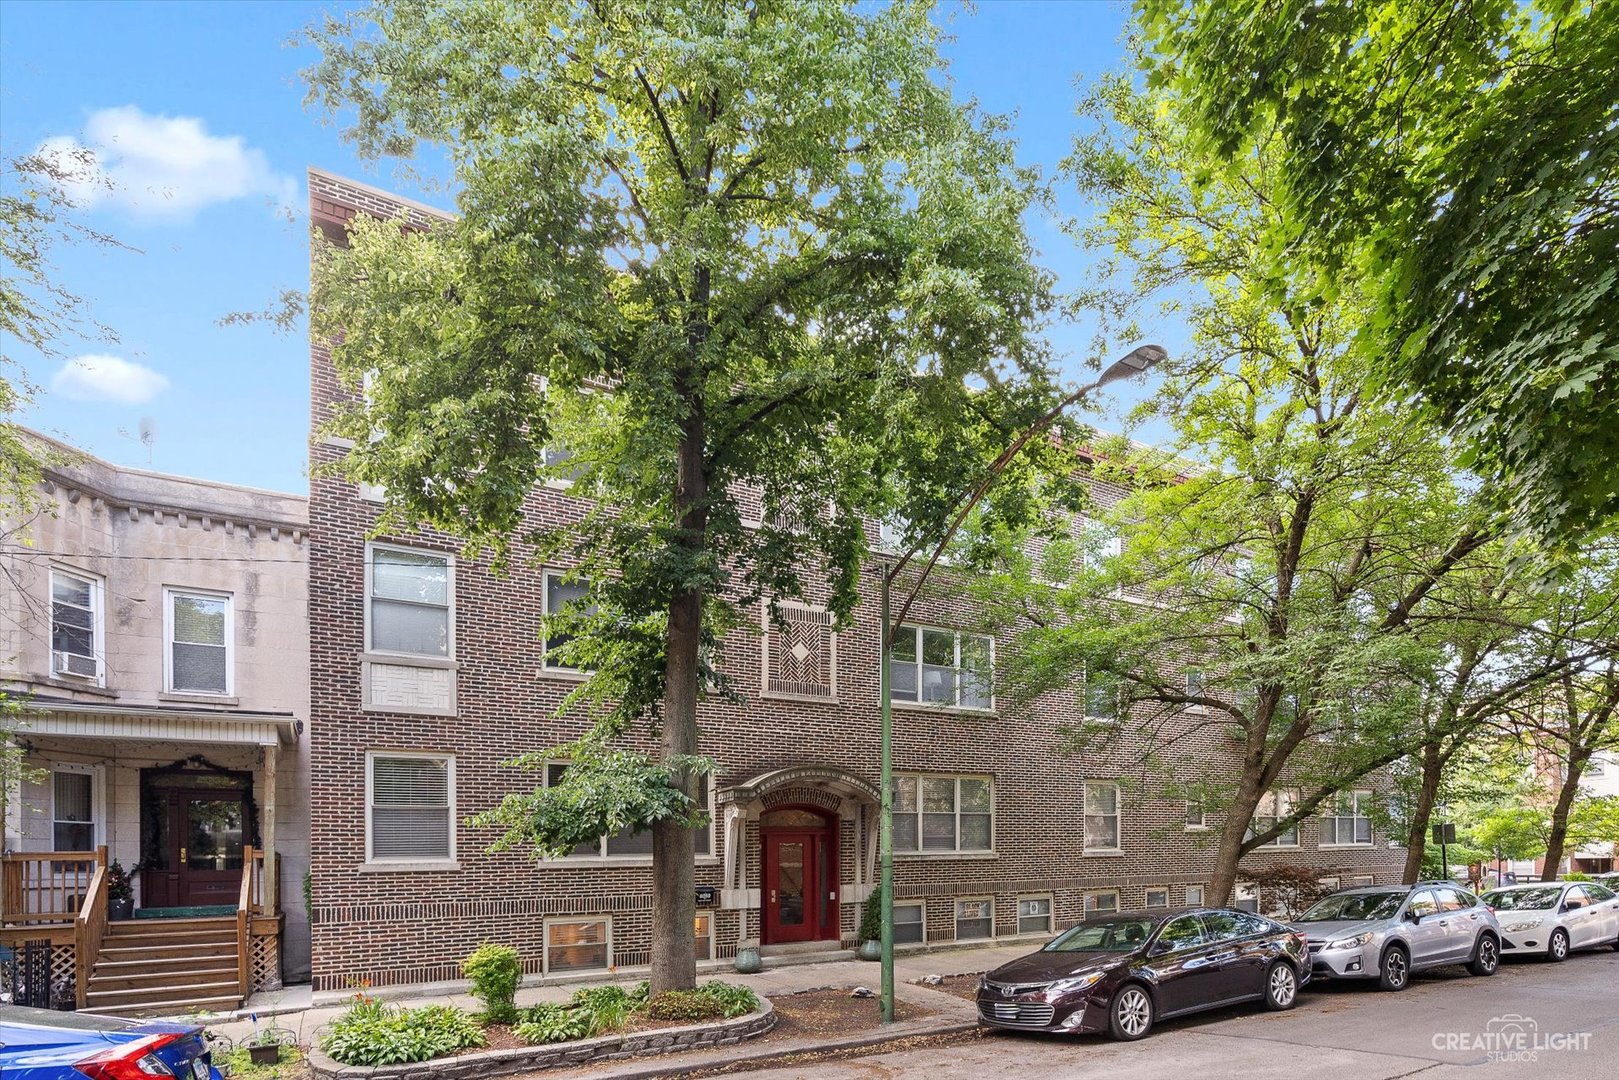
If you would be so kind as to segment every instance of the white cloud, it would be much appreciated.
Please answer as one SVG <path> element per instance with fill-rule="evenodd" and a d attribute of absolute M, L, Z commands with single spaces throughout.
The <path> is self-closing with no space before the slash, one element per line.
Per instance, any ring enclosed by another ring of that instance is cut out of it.
<path fill-rule="evenodd" d="M 146 403 L 169 386 L 167 377 L 141 364 L 110 355 L 88 354 L 67 360 L 53 377 L 52 388 L 72 400 L 89 401 L 105 401 L 133 405 Z"/>
<path fill-rule="evenodd" d="M 43 141 L 36 153 L 58 165 L 61 186 L 83 206 L 116 205 L 149 217 L 184 219 L 210 204 L 259 197 L 278 209 L 294 205 L 297 192 L 294 180 L 273 170 L 262 151 L 248 147 L 241 136 L 211 136 L 199 118 L 149 115 L 133 105 L 98 110 L 88 117 L 82 141 L 72 135 L 55 135 Z"/>

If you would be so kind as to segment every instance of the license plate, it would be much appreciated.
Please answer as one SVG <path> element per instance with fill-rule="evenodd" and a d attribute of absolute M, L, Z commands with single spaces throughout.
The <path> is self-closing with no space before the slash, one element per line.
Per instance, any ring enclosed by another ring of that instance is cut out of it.
<path fill-rule="evenodd" d="M 191 1062 L 191 1074 L 194 1080 L 211 1080 L 211 1072 L 208 1063 L 199 1057 Z"/>

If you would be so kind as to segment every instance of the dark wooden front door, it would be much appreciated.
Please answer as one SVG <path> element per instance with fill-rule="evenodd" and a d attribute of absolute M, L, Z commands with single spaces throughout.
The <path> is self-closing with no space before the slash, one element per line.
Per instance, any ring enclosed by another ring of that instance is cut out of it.
<path fill-rule="evenodd" d="M 181 789 L 164 792 L 168 803 L 164 810 L 167 824 L 154 864 L 148 867 L 143 878 L 143 907 L 180 907 L 210 905 L 234 905 L 238 899 L 242 876 L 246 824 L 248 819 L 246 794 L 242 791 Z"/>
<path fill-rule="evenodd" d="M 836 834 L 830 825 L 813 829 L 766 828 L 762 833 L 763 857 L 763 944 L 839 939 L 840 935 L 837 872 Z"/>

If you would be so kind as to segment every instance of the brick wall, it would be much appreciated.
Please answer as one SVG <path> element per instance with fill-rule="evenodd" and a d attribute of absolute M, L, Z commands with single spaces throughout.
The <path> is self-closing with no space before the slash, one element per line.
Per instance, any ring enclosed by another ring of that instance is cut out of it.
<path fill-rule="evenodd" d="M 457 978 L 459 960 L 484 940 L 516 945 L 529 971 L 540 971 L 545 918 L 596 913 L 610 918 L 616 963 L 644 962 L 649 945 L 650 865 L 537 864 L 524 854 L 487 854 L 493 835 L 463 822 L 510 791 L 536 782 L 500 764 L 516 754 L 566 741 L 584 732 L 584 721 L 554 714 L 574 680 L 541 670 L 539 633 L 543 577 L 518 553 L 509 576 L 496 576 L 482 563 L 455 560 L 456 710 L 453 719 L 361 709 L 365 541 L 377 508 L 340 479 L 318 476 L 311 480 L 310 575 L 315 979 L 317 990 L 339 989 L 360 978 L 384 985 Z M 895 770 L 990 775 L 994 781 L 994 853 L 984 857 L 898 856 L 895 896 L 925 901 L 928 940 L 953 939 L 955 897 L 994 897 L 996 934 L 1012 933 L 1019 895 L 1051 895 L 1058 926 L 1080 919 L 1088 891 L 1117 888 L 1122 908 L 1140 907 L 1147 886 L 1170 886 L 1173 905 L 1210 876 L 1214 833 L 1187 833 L 1183 803 L 1125 791 L 1121 856 L 1085 856 L 1081 784 L 1087 779 L 1129 780 L 1130 747 L 1078 758 L 1055 754 L 1059 726 L 1078 719 L 1075 693 L 1052 694 L 1024 713 L 973 714 L 904 706 L 894 708 Z M 840 767 L 876 786 L 879 756 L 877 577 L 872 564 L 851 626 L 838 636 L 836 700 L 770 697 L 763 694 L 761 631 L 738 629 L 725 640 L 720 662 L 743 696 L 741 704 L 707 700 L 701 707 L 702 752 L 716 760 L 719 788 L 780 768 L 816 764 Z M 365 755 L 371 749 L 430 751 L 455 755 L 458 870 L 391 872 L 362 868 L 365 858 Z M 1383 836 L 1370 848 L 1320 850 L 1314 821 L 1304 823 L 1299 849 L 1252 855 L 1246 865 L 1286 862 L 1321 866 L 1324 873 L 1398 875 L 1404 852 L 1390 850 Z M 352 210 L 387 213 L 396 208 L 383 193 L 312 171 L 311 198 L 317 218 L 336 222 Z M 344 451 L 318 434 L 330 405 L 342 393 L 325 349 L 311 348 L 314 464 L 335 460 Z M 943 587 L 920 599 L 911 619 L 938 626 L 971 626 L 974 614 L 965 600 Z M 716 956 L 732 955 L 739 939 L 759 934 L 759 912 L 749 907 L 715 913 Z M 580 504 L 565 491 L 537 487 L 526 508 L 533 524 L 576 521 Z M 698 860 L 697 884 L 722 886 L 723 836 L 715 826 L 712 857 Z M 741 853 L 748 888 L 760 887 L 759 833 L 750 823 Z M 845 885 L 856 880 L 853 825 L 840 829 L 840 877 Z M 417 548 L 454 554 L 458 546 L 450 537 L 426 534 L 390 538 Z M 1229 757 L 1230 749 L 1206 734 L 1187 752 Z M 848 902 L 839 920 L 846 939 L 854 934 L 859 903 Z M 811 582 L 809 600 L 824 600 L 824 589 Z"/>

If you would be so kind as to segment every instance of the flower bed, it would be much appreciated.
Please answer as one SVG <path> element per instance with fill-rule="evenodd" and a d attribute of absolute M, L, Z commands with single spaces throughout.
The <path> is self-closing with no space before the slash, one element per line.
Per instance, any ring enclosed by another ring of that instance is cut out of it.
<path fill-rule="evenodd" d="M 736 1018 L 690 1025 L 608 1035 L 528 1047 L 477 1051 L 411 1063 L 374 1066 L 343 1065 L 318 1048 L 311 1049 L 308 1061 L 313 1076 L 325 1080 L 470 1080 L 474 1078 L 508 1076 L 541 1069 L 733 1044 L 769 1031 L 776 1021 L 770 1002 L 760 1000 L 758 1010 Z"/>

